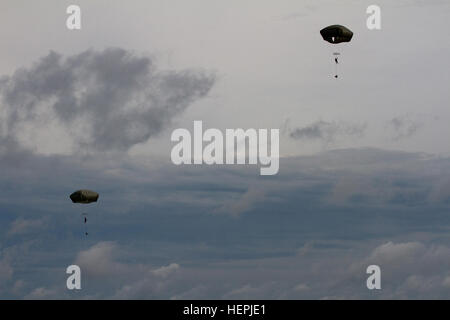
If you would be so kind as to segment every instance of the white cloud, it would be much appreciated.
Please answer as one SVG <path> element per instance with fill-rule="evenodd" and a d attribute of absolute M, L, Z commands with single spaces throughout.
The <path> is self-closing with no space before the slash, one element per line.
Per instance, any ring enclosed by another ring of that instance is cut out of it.
<path fill-rule="evenodd" d="M 10 236 L 18 235 L 22 235 L 28 233 L 38 231 L 43 229 L 46 225 L 46 218 L 38 219 L 30 219 L 18 218 L 12 222 L 9 230 L 7 234 Z"/>
<path fill-rule="evenodd" d="M 181 268 L 180 267 L 178 264 L 174 263 L 171 264 L 167 266 L 164 266 L 152 271 L 153 274 L 157 276 L 162 278 L 166 278 Z"/>
<path fill-rule="evenodd" d="M 242 194 L 236 199 L 227 200 L 216 212 L 223 212 L 235 216 L 237 216 L 250 210 L 254 208 L 257 203 L 262 201 L 265 199 L 266 191 L 260 187 L 250 186 L 247 191 Z"/>
<path fill-rule="evenodd" d="M 83 275 L 86 275 L 95 280 L 100 287 L 104 284 L 111 285 L 111 289 L 115 293 L 107 296 L 114 299 L 129 299 L 134 298 L 139 299 L 161 297 L 170 298 L 170 286 L 174 277 L 180 269 L 179 264 L 173 263 L 166 266 L 154 267 L 149 265 L 119 262 L 119 259 L 123 258 L 125 253 L 115 242 L 100 242 L 88 249 L 79 253 L 74 263 L 80 266 Z"/>
<path fill-rule="evenodd" d="M 391 266 L 395 263 L 399 263 L 403 265 L 416 262 L 415 261 L 426 252 L 426 247 L 422 244 L 418 242 L 399 243 L 387 242 L 374 249 L 368 260 L 378 264 L 383 264 Z"/>
<path fill-rule="evenodd" d="M 116 262 L 114 256 L 117 252 L 117 245 L 113 242 L 99 242 L 85 251 L 81 251 L 78 255 L 75 261 L 75 264 L 80 266 L 82 270 L 83 274 L 95 276 L 103 276 L 112 275 L 123 272 L 125 267 L 120 264 Z"/>

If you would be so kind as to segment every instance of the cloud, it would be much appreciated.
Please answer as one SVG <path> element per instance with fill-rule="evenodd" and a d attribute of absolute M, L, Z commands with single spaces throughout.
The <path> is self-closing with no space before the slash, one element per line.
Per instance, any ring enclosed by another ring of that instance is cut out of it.
<path fill-rule="evenodd" d="M 322 141 L 326 143 L 330 143 L 334 142 L 337 138 L 342 137 L 361 137 L 365 132 L 366 128 L 366 124 L 353 124 L 342 122 L 334 122 L 336 121 L 329 122 L 320 120 L 313 123 L 307 126 L 299 128 L 291 129 L 290 130 L 289 136 L 294 139 L 311 140 L 317 140 Z"/>
<path fill-rule="evenodd" d="M 166 278 L 173 273 L 180 269 L 180 267 L 178 264 L 174 263 L 171 264 L 167 266 L 164 266 L 152 271 L 153 274 L 157 276 L 162 278 Z"/>
<path fill-rule="evenodd" d="M 41 230 L 45 227 L 46 222 L 44 218 L 42 219 L 28 219 L 18 218 L 12 222 L 9 230 L 8 233 L 9 236 L 20 235 Z"/>
<path fill-rule="evenodd" d="M 360 267 L 351 266 L 348 270 L 356 270 L 368 265 L 373 264 L 379 265 L 381 269 L 383 297 L 388 298 L 418 298 L 425 299 L 444 298 L 450 294 L 450 288 L 446 288 L 445 284 L 450 268 L 450 247 L 434 244 L 427 245 L 421 242 L 410 242 L 396 243 L 389 241 L 374 248 L 370 255 L 359 263 Z"/>
<path fill-rule="evenodd" d="M 50 288 L 40 287 L 33 290 L 28 294 L 23 297 L 27 300 L 38 300 L 53 299 L 57 299 L 62 297 L 58 294 L 58 290 L 54 288 Z"/>
<path fill-rule="evenodd" d="M 83 274 L 90 276 L 108 276 L 120 273 L 124 271 L 125 266 L 115 261 L 115 255 L 117 252 L 117 245 L 113 242 L 99 242 L 88 249 L 80 252 L 75 260 L 75 264 L 79 266 L 83 270 Z"/>
<path fill-rule="evenodd" d="M 179 272 L 180 266 L 177 264 L 173 263 L 169 265 L 161 267 L 155 270 L 148 270 L 150 271 L 141 273 L 139 278 L 132 281 L 128 281 L 117 290 L 112 297 L 114 299 L 148 299 L 163 298 L 168 299 L 176 292 L 180 291 L 178 284 L 179 278 L 173 277 Z"/>
<path fill-rule="evenodd" d="M 134 145 L 145 141 L 161 132 L 170 121 L 198 99 L 206 96 L 216 80 L 212 74 L 194 70 L 170 71 L 158 71 L 151 58 L 138 56 L 129 51 L 119 48 L 110 48 L 103 51 L 90 50 L 64 58 L 59 54 L 53 51 L 29 67 L 16 70 L 13 75 L 3 77 L 0 81 L 0 95 L 4 109 L 0 117 L 3 140 L 18 141 L 23 145 L 31 144 L 37 148 L 43 148 L 49 139 L 55 146 L 57 139 L 67 139 L 75 147 L 91 150 L 127 150 Z"/>
<path fill-rule="evenodd" d="M 374 249 L 369 259 L 372 261 L 376 261 L 380 264 L 388 264 L 392 265 L 392 261 L 401 261 L 401 263 L 408 263 L 414 261 L 418 255 L 422 255 L 425 249 L 424 245 L 418 242 L 414 242 L 402 243 L 396 244 L 392 242 L 387 242 Z"/>
<path fill-rule="evenodd" d="M 391 132 L 393 140 L 399 140 L 411 137 L 412 136 L 417 133 L 417 132 L 423 125 L 423 123 L 414 119 L 411 115 L 404 115 L 395 117 L 390 120 L 387 125 L 387 127 Z"/>
<path fill-rule="evenodd" d="M 360 246 L 356 245 L 350 247 L 353 254 L 349 255 L 343 248 L 316 248 L 310 252 L 309 256 L 303 256 L 287 257 L 262 261 L 247 261 L 234 270 L 235 278 L 245 282 L 227 291 L 222 298 L 229 299 L 358 299 L 446 299 L 450 293 L 448 272 L 450 261 L 449 247 L 440 245 L 428 244 L 421 242 L 401 242 L 385 241 L 374 247 L 372 244 Z M 366 267 L 373 264 L 379 265 L 381 269 L 381 281 L 382 289 L 373 291 L 366 288 Z M 283 270 L 279 273 L 272 271 L 271 280 L 259 281 L 247 274 L 247 280 L 240 272 L 244 273 L 249 267 L 255 273 L 259 272 L 263 274 L 283 264 Z"/>
<path fill-rule="evenodd" d="M 270 258 L 244 259 L 229 259 L 216 264 L 197 264 L 185 269 L 174 263 L 156 268 L 134 262 L 123 263 L 123 268 L 117 269 L 99 282 L 94 284 L 90 278 L 87 282 L 82 266 L 83 295 L 79 294 L 71 298 L 89 297 L 113 299 L 276 299 L 401 299 L 409 298 L 430 299 L 445 299 L 450 293 L 449 277 L 450 257 L 450 248 L 442 245 L 429 244 L 417 241 L 413 242 L 381 241 L 377 240 L 378 244 L 354 242 L 354 245 L 338 246 L 338 242 L 323 239 L 305 255 L 289 255 Z M 366 267 L 373 264 L 381 266 L 382 290 L 374 291 L 366 289 Z M 26 298 L 38 299 L 62 297 L 68 297 L 67 292 L 54 287 L 39 286 L 28 294 Z M 126 255 L 123 251 L 120 255 L 115 245 L 115 259 L 107 259 L 111 263 L 116 263 L 118 258 L 123 259 Z M 111 245 L 103 243 L 95 245 L 87 250 L 92 252 Z M 101 265 L 100 270 L 105 270 Z"/>
<path fill-rule="evenodd" d="M 273 298 L 356 298 L 446 296 L 449 215 L 447 196 L 431 197 L 435 186 L 442 182 L 441 189 L 446 187 L 445 177 L 450 170 L 449 159 L 422 154 L 372 149 L 347 149 L 329 151 L 314 155 L 281 159 L 281 174 L 268 180 L 250 168 L 242 165 L 235 168 L 213 167 L 200 168 L 191 166 L 179 167 L 164 163 L 144 163 L 130 158 L 105 161 L 100 157 L 86 163 L 75 157 L 33 155 L 32 159 L 24 159 L 18 170 L 8 166 L 1 183 L 5 186 L 1 195 L 2 211 L 0 228 L 4 236 L 1 243 L 12 247 L 2 249 L 8 266 L 14 269 L 13 279 L 5 278 L 2 297 L 23 297 L 25 292 L 45 296 L 56 290 L 55 297 L 62 297 L 66 276 L 62 267 L 78 263 L 82 269 L 82 292 L 76 295 L 66 292 L 68 298 L 220 298 L 228 297 Z M 101 190 L 102 197 L 90 222 L 89 239 L 83 238 L 79 207 L 73 206 L 68 198 L 73 184 L 91 180 L 95 190 Z M 28 234 L 5 237 L 17 219 L 16 211 L 27 221 L 52 216 L 46 232 L 33 234 L 33 242 L 23 251 L 18 246 Z M 382 294 L 374 294 L 365 288 L 367 264 L 379 264 L 382 268 Z M 213 214 L 220 208 L 233 209 L 233 203 L 237 204 L 234 209 L 244 215 Z M 25 284 L 17 295 L 11 292 L 17 279 L 23 280 Z M 424 287 L 416 288 L 423 278 Z"/>
<path fill-rule="evenodd" d="M 216 212 L 223 212 L 235 216 L 249 211 L 255 207 L 255 205 L 262 201 L 265 198 L 266 190 L 254 186 L 250 186 L 243 194 L 239 196 L 239 198 L 228 201 L 221 206 Z"/>
<path fill-rule="evenodd" d="M 80 252 L 75 260 L 75 264 L 80 266 L 83 276 L 87 276 L 89 281 L 94 282 L 101 285 L 107 282 L 110 287 L 113 294 L 107 297 L 117 299 L 146 299 L 164 296 L 168 298 L 172 295 L 170 288 L 174 277 L 180 270 L 180 266 L 174 263 L 156 268 L 145 264 L 121 262 L 119 260 L 124 258 L 125 252 L 121 250 L 117 244 L 113 242 L 101 242 L 94 245 L 88 249 Z"/>

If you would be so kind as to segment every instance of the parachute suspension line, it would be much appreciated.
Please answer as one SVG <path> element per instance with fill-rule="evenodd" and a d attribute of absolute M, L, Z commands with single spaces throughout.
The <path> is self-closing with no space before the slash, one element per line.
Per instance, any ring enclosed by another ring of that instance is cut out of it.
<path fill-rule="evenodd" d="M 86 237 L 88 234 L 87 224 L 88 220 L 88 215 L 87 213 L 83 213 L 82 216 L 83 216 L 84 226 L 84 233 Z"/>
<path fill-rule="evenodd" d="M 333 52 L 334 61 L 335 67 L 335 74 L 334 76 L 337 80 L 338 76 L 338 69 L 339 59 L 340 53 L 338 52 Z"/>

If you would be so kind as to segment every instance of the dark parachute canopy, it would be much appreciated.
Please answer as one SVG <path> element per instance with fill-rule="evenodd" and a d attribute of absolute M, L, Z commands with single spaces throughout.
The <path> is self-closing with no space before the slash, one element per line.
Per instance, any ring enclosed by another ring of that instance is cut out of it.
<path fill-rule="evenodd" d="M 344 42 L 350 42 L 353 36 L 353 32 L 344 26 L 340 25 L 331 25 L 321 30 L 320 33 L 325 41 L 330 42 L 328 43 L 336 44 Z"/>
<path fill-rule="evenodd" d="M 78 190 L 71 194 L 70 197 L 73 203 L 77 203 L 88 204 L 93 202 L 97 202 L 99 195 L 98 193 L 90 190 Z"/>

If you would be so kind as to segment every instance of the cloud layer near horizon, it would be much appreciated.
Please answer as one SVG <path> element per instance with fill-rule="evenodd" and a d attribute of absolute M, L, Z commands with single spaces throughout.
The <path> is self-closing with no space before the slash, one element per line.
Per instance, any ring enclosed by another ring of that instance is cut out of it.
<path fill-rule="evenodd" d="M 53 297 L 76 298 L 298 298 L 444 298 L 448 296 L 448 258 L 450 241 L 448 234 L 450 196 L 446 177 L 450 171 L 450 160 L 422 154 L 368 149 L 364 150 L 350 149 L 325 152 L 317 155 L 282 159 L 280 174 L 269 179 L 259 176 L 257 168 L 242 166 L 176 166 L 163 162 L 150 164 L 127 158 L 105 161 L 100 158 L 84 159 L 83 166 L 73 166 L 81 160 L 76 157 L 31 155 L 20 163 L 2 163 L 8 172 L 2 181 L 1 251 L 0 268 L 3 297 L 49 298 Z M 101 201 L 92 208 L 74 206 L 67 197 L 76 181 L 86 181 L 101 193 Z M 65 268 L 72 263 L 81 264 L 86 272 L 82 293 L 72 294 L 65 289 Z M 383 274 L 383 291 L 377 294 L 364 288 L 367 264 L 380 264 Z M 84 239 L 81 212 L 90 212 L 88 239 Z M 14 190 L 7 190 L 7 185 L 15 185 Z"/>

